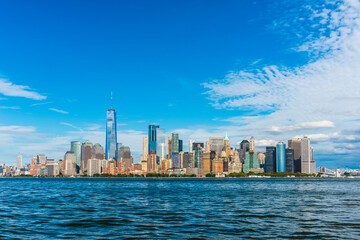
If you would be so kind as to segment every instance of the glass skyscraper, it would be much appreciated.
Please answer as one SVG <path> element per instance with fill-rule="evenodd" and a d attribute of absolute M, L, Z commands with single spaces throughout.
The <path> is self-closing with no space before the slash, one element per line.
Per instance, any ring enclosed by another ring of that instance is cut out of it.
<path fill-rule="evenodd" d="M 157 131 L 157 144 L 156 151 L 157 159 L 157 163 L 160 164 L 161 160 L 165 159 L 166 158 L 167 150 L 167 140 L 164 129 L 160 128 L 158 128 Z"/>
<path fill-rule="evenodd" d="M 117 160 L 117 130 L 116 117 L 116 113 L 112 106 L 112 97 L 111 99 L 111 107 L 112 108 L 107 111 L 106 131 L 106 143 L 105 156 L 107 160 L 109 159 L 113 159 Z"/>
<path fill-rule="evenodd" d="M 276 163 L 277 161 L 276 168 L 277 172 L 285 172 L 285 144 L 283 142 L 279 142 L 277 145 L 276 150 Z"/>
<path fill-rule="evenodd" d="M 74 152 L 74 153 L 76 160 L 75 159 L 76 165 L 76 170 L 78 173 L 81 167 L 81 160 L 82 160 L 81 158 L 82 154 L 81 156 L 81 151 L 82 147 L 81 146 L 81 142 L 79 141 L 72 141 L 71 144 L 71 151 Z"/>
<path fill-rule="evenodd" d="M 159 127 L 159 125 L 149 125 L 148 140 L 148 153 L 149 155 L 151 151 L 154 151 L 156 154 L 157 148 L 157 130 Z"/>

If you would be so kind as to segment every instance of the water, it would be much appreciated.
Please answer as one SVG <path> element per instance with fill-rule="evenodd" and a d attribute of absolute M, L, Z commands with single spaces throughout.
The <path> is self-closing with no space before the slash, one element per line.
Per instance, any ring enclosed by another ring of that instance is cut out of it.
<path fill-rule="evenodd" d="M 23 239 L 61 239 L 65 238 L 102 239 L 117 239 L 121 238 L 136 239 L 142 238 L 159 239 L 195 238 L 200 239 L 270 238 L 283 239 L 293 238 L 336 239 L 360 239 L 360 179 L 12 179 L 2 178 L 0 182 L 0 238 Z"/>

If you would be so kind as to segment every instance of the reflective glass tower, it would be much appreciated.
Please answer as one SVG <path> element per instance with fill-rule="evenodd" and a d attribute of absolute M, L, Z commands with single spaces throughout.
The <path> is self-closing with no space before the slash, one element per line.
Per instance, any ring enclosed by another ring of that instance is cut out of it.
<path fill-rule="evenodd" d="M 156 154 L 157 142 L 157 130 L 159 127 L 159 125 L 149 125 L 148 140 L 148 153 L 149 155 L 151 151 L 154 151 Z"/>
<path fill-rule="evenodd" d="M 279 142 L 276 147 L 276 168 L 277 172 L 285 172 L 285 144 L 283 142 Z"/>
<path fill-rule="evenodd" d="M 158 159 L 157 160 L 158 164 L 160 165 L 161 160 L 165 159 L 166 158 L 167 148 L 167 141 L 164 129 L 158 128 L 157 131 L 157 141 L 156 154 Z"/>
<path fill-rule="evenodd" d="M 106 130 L 106 146 L 105 155 L 106 159 L 117 159 L 117 134 L 116 113 L 112 105 L 112 95 L 111 97 L 111 107 L 112 108 L 107 111 Z"/>

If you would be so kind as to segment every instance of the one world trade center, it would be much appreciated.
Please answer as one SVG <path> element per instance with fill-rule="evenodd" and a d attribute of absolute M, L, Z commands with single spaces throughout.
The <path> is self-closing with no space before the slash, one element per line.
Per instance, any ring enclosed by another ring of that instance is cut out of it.
<path fill-rule="evenodd" d="M 105 156 L 106 160 L 113 159 L 117 160 L 117 133 L 116 114 L 115 109 L 113 109 L 112 102 L 112 93 L 111 96 L 111 108 L 107 111 L 106 130 L 106 143 Z"/>

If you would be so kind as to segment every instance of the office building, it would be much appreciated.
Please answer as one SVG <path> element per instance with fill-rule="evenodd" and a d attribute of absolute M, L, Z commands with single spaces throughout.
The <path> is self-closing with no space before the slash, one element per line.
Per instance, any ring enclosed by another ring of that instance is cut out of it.
<path fill-rule="evenodd" d="M 304 173 L 312 174 L 316 173 L 316 169 L 315 162 L 313 159 L 313 151 L 310 145 L 310 138 L 307 138 L 305 135 L 305 137 L 301 139 L 301 172 Z"/>
<path fill-rule="evenodd" d="M 165 130 L 161 128 L 158 128 L 157 131 L 157 149 L 156 153 L 157 157 L 157 163 L 160 165 L 161 160 L 166 158 L 167 152 L 167 140 L 165 132 Z"/>
<path fill-rule="evenodd" d="M 116 113 L 114 108 L 113 110 L 112 99 L 112 95 L 111 98 L 111 108 L 107 111 L 106 130 L 106 142 L 105 153 L 105 157 L 107 160 L 112 159 L 116 160 L 117 158 L 117 130 Z"/>
<path fill-rule="evenodd" d="M 104 150 L 102 146 L 100 144 L 96 143 L 92 148 L 92 158 L 93 158 L 101 160 L 105 159 Z M 75 155 L 76 157 L 76 154 Z"/>
<path fill-rule="evenodd" d="M 172 155 L 174 153 L 179 153 L 179 137 L 178 133 L 172 133 L 172 137 L 171 141 L 172 145 L 172 153 L 171 151 Z"/>
<path fill-rule="evenodd" d="M 22 155 L 18 154 L 17 159 L 17 169 L 23 168 L 22 167 Z"/>
<path fill-rule="evenodd" d="M 74 152 L 68 151 L 65 153 L 64 160 L 64 175 L 69 176 L 75 175 L 76 173 L 76 158 Z"/>
<path fill-rule="evenodd" d="M 283 142 L 279 142 L 276 147 L 276 172 L 285 172 L 285 144 Z"/>
<path fill-rule="evenodd" d="M 209 139 L 210 151 L 215 151 L 220 155 L 224 146 L 224 138 L 222 137 L 210 137 Z"/>
<path fill-rule="evenodd" d="M 255 141 L 254 137 L 251 137 L 249 141 L 249 150 L 253 150 L 251 151 L 255 152 Z"/>
<path fill-rule="evenodd" d="M 72 141 L 71 144 L 71 148 L 70 148 L 72 152 L 74 152 L 76 159 L 76 167 L 77 173 L 79 173 L 81 166 L 81 148 L 82 150 L 81 146 L 81 142 L 79 141 Z"/>
<path fill-rule="evenodd" d="M 194 167 L 196 168 L 200 168 L 201 166 L 201 153 L 202 149 L 199 144 L 198 146 L 194 148 Z"/>
<path fill-rule="evenodd" d="M 185 152 L 183 156 L 183 168 L 193 168 L 193 153 L 191 152 Z"/>
<path fill-rule="evenodd" d="M 84 174 L 87 170 L 87 165 L 88 159 L 92 158 L 92 150 L 93 144 L 88 140 L 86 140 L 82 145 L 82 155 L 81 170 Z"/>
<path fill-rule="evenodd" d="M 155 125 L 151 124 L 153 125 L 149 125 L 148 136 L 148 153 L 152 152 L 153 151 L 156 155 L 157 141 L 157 130 L 159 127 L 159 125 Z"/>
<path fill-rule="evenodd" d="M 301 172 L 301 139 L 291 139 L 293 140 L 288 140 L 288 148 L 290 148 L 294 150 L 294 173 Z"/>
<path fill-rule="evenodd" d="M 253 151 L 248 151 L 250 152 L 246 152 L 245 159 L 243 166 L 243 172 L 247 173 L 250 172 L 261 172 L 260 167 L 260 165 L 257 156 Z"/>
<path fill-rule="evenodd" d="M 183 140 L 180 140 L 179 138 L 179 152 L 183 152 Z"/>
<path fill-rule="evenodd" d="M 266 147 L 265 167 L 265 169 L 264 169 L 266 173 L 275 173 L 277 168 L 276 167 L 276 147 L 271 146 L 267 146 L 269 147 Z"/>
<path fill-rule="evenodd" d="M 193 140 L 189 140 L 189 153 L 192 153 L 194 150 L 193 144 L 196 142 Z"/>
<path fill-rule="evenodd" d="M 172 168 L 177 169 L 181 168 L 181 163 L 180 156 L 178 152 L 173 152 L 171 156 L 172 162 Z"/>
<path fill-rule="evenodd" d="M 286 148 L 285 151 L 285 171 L 288 172 L 294 172 L 294 149 L 288 148 Z"/>
<path fill-rule="evenodd" d="M 148 136 L 143 136 L 143 150 L 141 156 L 141 161 L 147 161 L 148 149 L 149 145 L 148 147 Z"/>
<path fill-rule="evenodd" d="M 250 148 L 250 144 L 246 137 L 245 137 L 243 141 L 240 144 L 240 148 L 239 152 L 240 156 L 240 161 L 244 164 L 245 159 L 246 155 L 246 152 L 249 152 Z"/>

